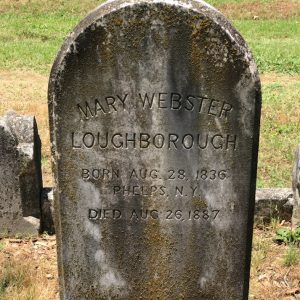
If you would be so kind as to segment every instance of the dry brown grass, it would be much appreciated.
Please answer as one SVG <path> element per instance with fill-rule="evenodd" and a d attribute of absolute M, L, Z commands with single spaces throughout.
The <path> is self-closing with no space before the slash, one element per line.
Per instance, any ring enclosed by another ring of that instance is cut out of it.
<path fill-rule="evenodd" d="M 84 15 L 89 11 L 101 4 L 105 0 L 82 0 L 78 1 L 70 0 L 26 0 L 0 0 L 0 12 L 24 12 L 29 11 L 33 9 L 40 13 L 44 13 L 62 11 L 67 11 L 71 13 L 80 14 Z"/>
<path fill-rule="evenodd" d="M 299 0 L 290 0 L 286 1 L 282 0 L 278 0 L 276 1 L 258 1 L 239 3 L 234 3 L 219 5 L 217 8 L 225 15 L 231 19 L 268 19 L 281 19 L 300 18 L 300 5 Z"/>
<path fill-rule="evenodd" d="M 55 247 L 56 249 L 56 244 L 55 237 L 44 237 L 37 239 L 20 240 L 14 239 L 8 239 L 0 240 L 0 300 L 58 300 L 57 268 Z"/>
<path fill-rule="evenodd" d="M 285 256 L 288 250 L 288 246 L 275 244 L 273 241 L 275 234 L 274 230 L 266 229 L 257 229 L 254 230 L 254 235 L 252 255 L 252 262 L 250 286 L 250 294 L 249 299 L 258 300 L 295 300 L 300 299 L 300 264 L 296 263 L 290 267 L 284 266 Z"/>
<path fill-rule="evenodd" d="M 274 73 L 265 73 L 260 75 L 261 81 L 264 83 L 262 84 L 267 84 L 281 82 L 279 83 L 285 86 L 286 86 L 292 83 L 299 83 L 300 81 L 300 76 L 299 74 L 293 75 L 282 74 Z"/>

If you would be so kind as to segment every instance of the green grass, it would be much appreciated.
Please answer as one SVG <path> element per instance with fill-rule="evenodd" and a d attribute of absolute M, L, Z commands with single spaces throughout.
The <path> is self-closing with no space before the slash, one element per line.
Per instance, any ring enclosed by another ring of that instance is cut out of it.
<path fill-rule="evenodd" d="M 291 186 L 292 163 L 294 158 L 294 149 L 300 142 L 300 81 L 280 82 L 280 76 L 277 82 L 267 83 L 263 85 L 263 108 L 261 129 L 259 158 L 258 171 L 258 187 L 269 187 L 273 186 L 280 187 L 284 187 Z"/>
<path fill-rule="evenodd" d="M 18 270 L 12 263 L 8 262 L 3 266 L 3 270 L 0 276 L 0 297 L 5 295 L 5 291 L 9 288 L 16 288 L 20 289 L 22 286 L 24 281 L 25 275 L 24 270 Z"/>
<path fill-rule="evenodd" d="M 300 57 L 299 53 L 300 45 L 300 24 L 293 20 L 247 20 L 243 21 L 239 20 L 234 22 L 235 25 L 241 33 L 249 45 L 252 51 L 261 73 L 270 72 L 287 73 L 291 74 L 300 73 Z"/>
<path fill-rule="evenodd" d="M 294 246 L 289 246 L 289 247 L 283 258 L 283 265 L 287 267 L 290 267 L 297 264 L 299 260 L 299 250 Z"/>
<path fill-rule="evenodd" d="M 33 70 L 43 74 L 48 74 L 55 57 L 63 42 L 66 37 L 76 25 L 88 12 L 96 7 L 104 1 L 102 0 L 94 0 L 72 1 L 68 0 L 62 1 L 54 1 L 36 0 L 28 1 L 24 4 L 20 1 L 8 1 L 0 0 L 0 64 L 0 68 L 5 70 L 18 69 Z"/>
<path fill-rule="evenodd" d="M 5 246 L 4 243 L 0 242 L 0 252 L 4 250 Z"/>
<path fill-rule="evenodd" d="M 66 17 L 64 16 L 49 14 L 51 15 L 15 15 L 10 13 L 8 14 L 3 14 L 0 18 L 0 42 L 2 46 L 0 48 L 0 69 L 25 69 L 34 70 L 44 74 L 49 72 L 55 56 L 59 48 L 63 42 L 66 36 L 74 25 L 79 21 L 79 18 L 71 16 Z"/>

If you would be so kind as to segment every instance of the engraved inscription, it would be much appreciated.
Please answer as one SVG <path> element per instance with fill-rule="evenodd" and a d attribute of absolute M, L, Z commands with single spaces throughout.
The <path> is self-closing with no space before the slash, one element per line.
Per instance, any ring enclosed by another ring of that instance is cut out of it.
<path fill-rule="evenodd" d="M 147 196 L 153 196 L 157 195 L 158 196 L 162 196 L 166 195 L 166 187 L 162 185 L 157 185 L 159 186 L 154 185 L 148 186 L 140 185 L 142 186 L 136 185 L 132 185 L 134 186 L 129 185 L 123 186 L 114 186 L 113 189 L 113 193 L 114 195 L 133 196 L 140 196 L 138 195 Z"/>
<path fill-rule="evenodd" d="M 77 103 L 77 109 L 80 115 L 83 120 L 88 120 L 99 115 L 104 115 L 117 112 L 123 110 L 129 109 L 128 102 L 132 103 L 131 107 L 140 107 L 144 110 L 163 109 L 168 109 L 171 111 L 180 111 L 195 112 L 212 116 L 222 119 L 227 119 L 228 115 L 233 111 L 233 106 L 229 103 L 225 101 L 219 100 L 206 96 L 186 94 L 186 95 L 176 92 L 167 93 L 167 92 L 146 92 L 142 93 L 137 93 L 137 95 L 130 95 L 127 93 L 123 95 L 112 95 L 100 97 L 79 103 Z"/>
<path fill-rule="evenodd" d="M 132 221 L 140 221 L 152 219 L 153 220 L 157 220 L 162 219 L 170 221 L 211 221 L 216 220 L 220 213 L 220 209 L 203 209 L 199 208 L 190 210 L 178 209 L 173 210 L 169 209 L 162 211 L 155 209 L 117 209 L 107 208 L 103 209 L 93 208 L 88 210 L 88 217 L 90 221 L 109 220 L 115 220 L 126 219 Z"/>
<path fill-rule="evenodd" d="M 196 171 L 192 174 L 187 174 L 186 170 L 182 169 L 169 168 L 163 171 L 158 168 L 150 169 L 140 168 L 142 169 L 132 169 L 125 172 L 119 169 L 97 168 L 81 168 L 81 178 L 85 180 L 90 180 L 111 181 L 115 179 L 119 179 L 123 173 L 130 179 L 136 179 L 141 180 L 150 179 L 154 182 L 156 180 L 163 179 L 167 181 L 181 180 L 186 181 L 194 180 L 197 181 L 207 181 L 226 180 L 230 175 L 228 170 L 224 169 L 206 168 L 202 168 Z"/>
<path fill-rule="evenodd" d="M 86 102 L 83 104 L 77 104 L 77 108 L 80 114 L 83 119 L 88 119 L 96 116 L 101 113 L 103 114 L 107 114 L 119 111 L 120 110 L 124 110 L 125 108 L 125 103 L 127 99 L 128 95 L 129 94 L 126 94 L 122 96 L 116 95 L 112 95 L 105 97 L 102 99 L 95 98 L 92 102 Z"/>
<path fill-rule="evenodd" d="M 179 93 L 170 93 L 161 92 L 157 93 L 145 93 L 143 94 L 139 93 L 139 97 L 144 109 L 151 109 L 155 108 L 162 109 L 178 110 L 193 111 L 195 110 L 199 113 L 215 116 L 219 118 L 227 118 L 227 116 L 233 109 L 232 105 L 226 102 L 206 97 L 207 96 L 187 95 L 185 96 Z"/>
<path fill-rule="evenodd" d="M 107 168 L 99 169 L 84 169 L 86 168 L 82 169 L 81 174 L 82 179 L 86 179 L 86 180 L 90 179 L 97 180 L 112 180 L 120 177 L 120 170 L 118 169 L 105 169 Z"/>
<path fill-rule="evenodd" d="M 172 133 L 165 134 L 161 133 L 152 134 L 146 133 L 120 133 L 98 132 L 72 132 L 71 137 L 72 149 L 138 149 L 148 149 L 146 148 L 155 149 L 184 150 L 198 149 L 202 150 L 206 149 L 222 151 L 236 151 L 238 144 L 238 139 L 237 135 L 231 134 L 224 134 L 202 133 L 194 134 L 188 133 L 183 135 Z"/>

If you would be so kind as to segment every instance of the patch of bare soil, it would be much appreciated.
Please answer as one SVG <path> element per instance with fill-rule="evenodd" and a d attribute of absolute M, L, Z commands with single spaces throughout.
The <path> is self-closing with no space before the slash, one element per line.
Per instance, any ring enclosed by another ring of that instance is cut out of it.
<path fill-rule="evenodd" d="M 300 5 L 299 0 L 291 0 L 287 1 L 279 0 L 274 1 L 256 1 L 244 3 L 235 3 L 225 4 L 218 6 L 219 10 L 230 19 L 280 19 L 299 18 L 300 14 Z"/>

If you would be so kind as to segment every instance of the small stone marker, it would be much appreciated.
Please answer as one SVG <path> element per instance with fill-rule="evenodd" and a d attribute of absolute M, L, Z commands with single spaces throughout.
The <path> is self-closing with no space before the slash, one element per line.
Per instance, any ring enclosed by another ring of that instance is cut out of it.
<path fill-rule="evenodd" d="M 206 3 L 198 1 L 121 0 L 108 2 L 95 10 L 79 24 L 64 44 L 52 69 L 49 86 L 49 100 L 51 131 L 54 158 L 56 215 L 61 295 L 63 300 L 96 299 L 191 299 L 228 300 L 247 299 L 251 248 L 261 99 L 259 78 L 251 55 L 243 39 L 222 15 Z"/>
<path fill-rule="evenodd" d="M 40 214 L 40 199 L 42 188 L 41 161 L 41 144 L 36 124 L 35 118 L 30 116 L 21 116 L 13 112 L 9 112 L 5 116 L 0 118 L 0 236 L 13 236 L 19 234 L 23 235 L 32 234 L 38 234 Z"/>

